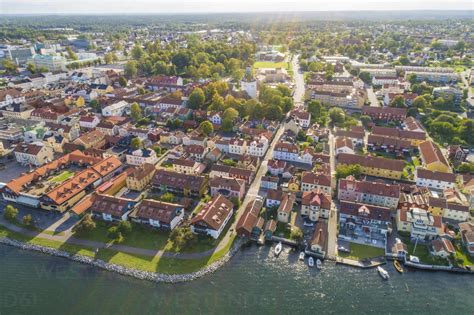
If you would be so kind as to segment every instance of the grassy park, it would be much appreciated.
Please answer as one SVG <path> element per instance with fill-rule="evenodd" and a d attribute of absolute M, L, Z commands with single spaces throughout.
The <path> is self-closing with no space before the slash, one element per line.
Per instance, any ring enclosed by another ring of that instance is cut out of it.
<path fill-rule="evenodd" d="M 384 249 L 366 245 L 354 243 L 350 242 L 350 253 L 339 252 L 339 257 L 355 260 L 360 260 L 382 256 L 385 254 Z"/>

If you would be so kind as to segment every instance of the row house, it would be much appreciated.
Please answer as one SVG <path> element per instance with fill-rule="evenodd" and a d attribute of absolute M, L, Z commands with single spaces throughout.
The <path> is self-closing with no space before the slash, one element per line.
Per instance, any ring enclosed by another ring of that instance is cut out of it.
<path fill-rule="evenodd" d="M 183 174 L 163 169 L 158 169 L 155 173 L 152 182 L 154 188 L 163 191 L 176 193 L 188 196 L 200 197 L 204 195 L 207 190 L 208 184 L 207 179 L 203 176 L 194 175 L 188 174 Z"/>
<path fill-rule="evenodd" d="M 338 199 L 341 200 L 356 202 L 378 206 L 386 207 L 392 209 L 396 209 L 400 200 L 400 185 L 395 185 L 369 181 L 357 181 L 354 177 L 350 176 L 344 179 L 340 179 L 338 185 Z"/>
<path fill-rule="evenodd" d="M 439 146 L 432 141 L 428 140 L 419 144 L 419 148 L 421 160 L 424 167 L 431 171 L 436 171 L 440 172 L 451 173 L 451 168 L 448 161 L 439 147 Z"/>
<path fill-rule="evenodd" d="M 452 173 L 449 173 L 434 171 L 418 167 L 415 171 L 415 177 L 416 185 L 430 188 L 442 190 L 450 188 L 454 188 L 456 184 L 456 175 Z"/>
<path fill-rule="evenodd" d="M 175 172 L 177 172 L 185 174 L 200 174 L 204 171 L 205 167 L 205 165 L 203 164 L 190 159 L 178 158 L 180 159 L 174 159 L 171 161 L 172 167 Z"/>
<path fill-rule="evenodd" d="M 126 221 L 128 220 L 128 216 L 132 210 L 135 204 L 133 200 L 106 195 L 102 195 L 98 194 L 95 197 L 90 209 L 92 216 L 109 222 L 116 221 L 114 222 Z"/>
<path fill-rule="evenodd" d="M 211 168 L 209 175 L 210 178 L 219 177 L 228 177 L 232 178 L 241 179 L 245 181 L 249 186 L 254 178 L 255 172 L 251 170 L 223 165 L 217 164 L 213 164 Z"/>
<path fill-rule="evenodd" d="M 410 141 L 398 138 L 379 135 L 370 134 L 367 139 L 367 145 L 369 150 L 378 151 L 378 150 L 386 152 L 390 152 L 400 154 L 407 154 L 411 152 L 415 148 Z"/>
<path fill-rule="evenodd" d="M 183 205 L 171 203 L 161 201 L 145 199 L 140 204 L 130 215 L 131 221 L 141 224 L 147 225 L 151 227 L 162 229 L 170 231 L 175 229 L 184 219 L 184 215 L 185 211 Z"/>
<path fill-rule="evenodd" d="M 212 198 L 209 202 L 204 205 L 197 215 L 193 217 L 190 224 L 192 232 L 196 234 L 201 234 L 210 236 L 217 240 L 233 215 L 233 208 L 234 206 L 232 202 L 223 196 L 218 194 Z"/>
<path fill-rule="evenodd" d="M 328 219 L 330 214 L 332 201 L 330 195 L 325 193 L 318 189 L 307 191 L 302 193 L 301 202 L 301 216 L 307 216 L 311 221 L 316 222 L 318 221 L 320 217 L 323 218 Z"/>
<path fill-rule="evenodd" d="M 387 236 L 392 231 L 391 220 L 391 213 L 389 208 L 348 201 L 340 201 L 339 220 L 339 238 L 345 240 L 362 244 L 381 248 L 385 248 Z"/>
<path fill-rule="evenodd" d="M 241 179 L 232 178 L 228 177 L 214 177 L 209 180 L 210 192 L 211 196 L 215 196 L 219 194 L 227 198 L 236 198 L 240 200 L 244 197 L 245 191 L 245 181 Z"/>
<path fill-rule="evenodd" d="M 401 122 L 405 120 L 407 115 L 407 108 L 384 107 L 364 106 L 362 109 L 362 115 L 366 115 L 371 117 L 372 119 L 376 119 L 392 121 L 399 121 Z"/>
<path fill-rule="evenodd" d="M 375 126 L 372 129 L 372 135 L 384 136 L 387 137 L 396 138 L 409 141 L 411 142 L 412 146 L 417 146 L 426 140 L 426 133 L 424 130 L 418 131 L 420 130 L 406 130 L 389 127 Z M 405 122 L 409 119 L 407 118 Z"/>
<path fill-rule="evenodd" d="M 337 128 L 334 136 L 347 138 L 351 140 L 354 147 L 357 146 L 363 146 L 364 144 L 365 135 L 365 131 L 352 128 L 350 129 L 352 130 L 346 130 L 338 128 Z"/>
<path fill-rule="evenodd" d="M 338 164 L 343 165 L 360 165 L 362 173 L 366 175 L 386 178 L 391 179 L 401 179 L 405 165 L 404 161 L 383 158 L 379 157 L 367 156 L 352 154 L 348 154 L 342 153 L 338 155 L 337 160 Z"/>

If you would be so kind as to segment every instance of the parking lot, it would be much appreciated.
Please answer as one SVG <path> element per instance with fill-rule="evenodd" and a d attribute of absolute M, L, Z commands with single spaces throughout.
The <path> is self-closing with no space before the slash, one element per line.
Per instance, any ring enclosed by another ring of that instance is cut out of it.
<path fill-rule="evenodd" d="M 0 163 L 3 163 L 5 167 L 3 170 L 0 170 L 0 182 L 6 183 L 11 180 L 18 177 L 21 173 L 27 172 L 30 170 L 29 167 L 20 165 L 15 159 L 11 160 L 10 160 L 5 157 L 4 157 L 0 159 Z"/>

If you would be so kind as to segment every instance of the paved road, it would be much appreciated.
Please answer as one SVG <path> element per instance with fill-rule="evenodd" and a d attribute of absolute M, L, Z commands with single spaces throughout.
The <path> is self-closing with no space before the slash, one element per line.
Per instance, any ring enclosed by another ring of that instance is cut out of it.
<path fill-rule="evenodd" d="M 303 73 L 300 72 L 299 61 L 298 62 L 299 56 L 300 55 L 295 55 L 292 60 L 292 67 L 294 75 L 295 89 L 293 97 L 294 99 L 295 104 L 300 103 L 304 101 L 305 90 L 305 86 Z"/>
<path fill-rule="evenodd" d="M 370 102 L 370 106 L 375 107 L 380 107 L 380 105 L 379 101 L 376 96 L 374 92 L 372 87 L 368 88 L 367 89 L 368 99 Z"/>
<path fill-rule="evenodd" d="M 338 208 L 335 202 L 333 200 L 331 203 L 331 209 L 330 216 L 328 220 L 328 242 L 327 257 L 330 259 L 335 259 L 337 255 L 337 237 L 338 215 Z M 331 131 L 329 136 L 330 156 L 331 177 L 331 181 L 336 184 L 335 169 L 335 143 L 334 136 Z"/>

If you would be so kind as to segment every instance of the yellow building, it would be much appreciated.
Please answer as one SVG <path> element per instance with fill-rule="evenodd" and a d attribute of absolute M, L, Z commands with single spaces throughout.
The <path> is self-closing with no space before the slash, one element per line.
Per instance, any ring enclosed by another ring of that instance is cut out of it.
<path fill-rule="evenodd" d="M 338 164 L 341 165 L 360 165 L 362 173 L 366 175 L 385 178 L 394 179 L 401 179 L 403 171 L 405 165 L 404 161 L 383 158 L 379 157 L 367 156 L 352 154 L 340 153 L 337 158 Z"/>
<path fill-rule="evenodd" d="M 425 141 L 419 144 L 419 148 L 421 159 L 425 168 L 431 171 L 435 171 L 447 173 L 451 173 L 451 169 L 449 163 L 446 158 L 443 154 L 440 149 L 434 142 L 430 141 Z"/>
<path fill-rule="evenodd" d="M 155 169 L 154 165 L 145 163 L 140 166 L 134 168 L 131 172 L 126 178 L 126 183 L 127 187 L 131 190 L 138 191 L 143 191 L 150 182 L 156 170 Z"/>
<path fill-rule="evenodd" d="M 296 192 L 300 191 L 299 184 L 299 183 L 298 179 L 294 176 L 295 177 L 292 177 L 288 183 L 288 191 L 291 192 Z"/>

